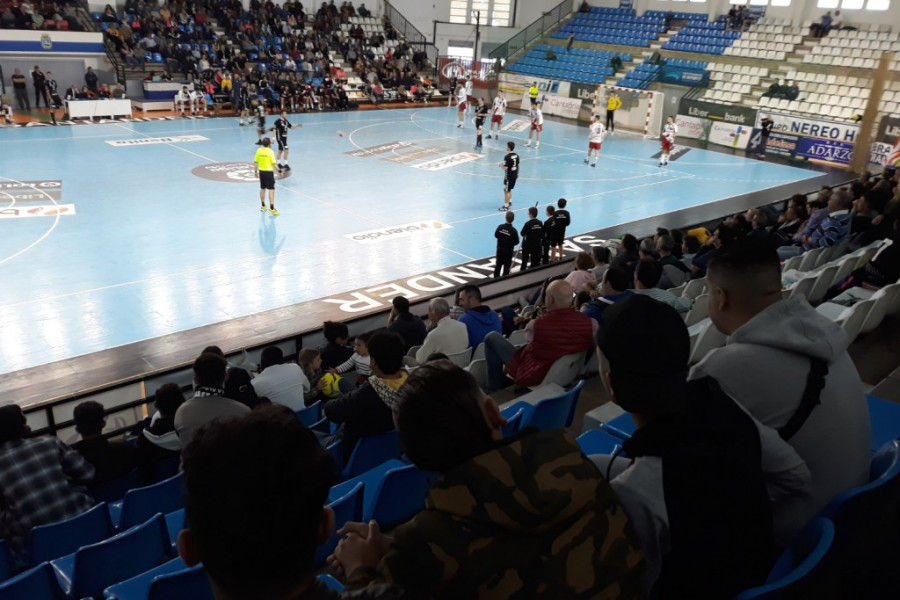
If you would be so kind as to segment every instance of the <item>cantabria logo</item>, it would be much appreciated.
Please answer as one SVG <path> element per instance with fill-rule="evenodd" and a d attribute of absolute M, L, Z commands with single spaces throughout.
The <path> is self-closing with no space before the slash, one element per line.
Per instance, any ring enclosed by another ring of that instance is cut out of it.
<path fill-rule="evenodd" d="M 214 163 L 198 166 L 191 170 L 193 175 L 206 179 L 220 182 L 241 183 L 258 182 L 258 177 L 254 177 L 254 163 L 248 162 L 227 162 L 225 163 Z M 290 177 L 291 171 L 287 171 L 283 175 L 279 176 L 279 179 Z"/>

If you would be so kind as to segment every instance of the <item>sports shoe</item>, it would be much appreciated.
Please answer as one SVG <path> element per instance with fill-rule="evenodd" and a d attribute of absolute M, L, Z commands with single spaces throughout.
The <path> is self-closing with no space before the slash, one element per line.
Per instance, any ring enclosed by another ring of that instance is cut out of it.
<path fill-rule="evenodd" d="M 464 126 L 460 123 L 459 125 L 458 123 L 456 127 L 458 128 L 462 128 Z"/>
<path fill-rule="evenodd" d="M 540 142 L 536 142 L 535 147 L 535 149 L 538 149 L 540 146 Z"/>
<path fill-rule="evenodd" d="M 485 139 L 492 139 L 492 138 L 490 134 L 489 134 L 485 136 Z"/>
<path fill-rule="evenodd" d="M 260 211 L 265 212 L 267 209 L 265 205 L 261 205 L 260 210 Z"/>
<path fill-rule="evenodd" d="M 254 144 L 257 145 L 262 145 L 262 141 L 260 140 L 259 140 Z"/>
<path fill-rule="evenodd" d="M 658 165 L 658 167 L 662 167 L 663 165 L 663 164 L 661 161 Z"/>
<path fill-rule="evenodd" d="M 589 163 L 589 159 L 586 158 L 583 160 L 584 164 L 588 164 Z"/>
<path fill-rule="evenodd" d="M 498 208 L 498 211 L 504 212 L 509 210 L 508 206 L 506 205 L 502 205 L 502 206 Z"/>
<path fill-rule="evenodd" d="M 477 142 L 475 146 L 476 148 L 480 148 L 484 146 L 483 145 L 481 142 Z"/>
<path fill-rule="evenodd" d="M 291 167 L 287 164 L 286 164 L 283 166 L 283 170 L 288 171 L 292 170 L 291 169 Z"/>
<path fill-rule="evenodd" d="M 270 208 L 269 210 L 269 214 L 273 216 L 277 216 L 280 214 L 278 210 L 274 208 Z"/>
<path fill-rule="evenodd" d="M 244 122 L 242 121 L 240 121 L 239 124 L 239 126 L 244 126 Z"/>
<path fill-rule="evenodd" d="M 591 166 L 591 167 L 595 167 L 597 166 L 596 163 L 592 163 Z"/>

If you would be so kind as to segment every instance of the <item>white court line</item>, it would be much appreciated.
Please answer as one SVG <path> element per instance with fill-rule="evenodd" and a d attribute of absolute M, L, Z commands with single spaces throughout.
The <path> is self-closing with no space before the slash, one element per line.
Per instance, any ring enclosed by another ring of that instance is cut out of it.
<path fill-rule="evenodd" d="M 54 231 L 60 220 L 61 216 L 58 212 L 55 217 L 54 221 L 48 230 L 36 240 L 24 248 L 7 257 L 0 260 L 1 265 L 15 258 L 28 251 L 42 242 Z M 27 188 L 30 188 L 46 196 L 53 204 L 58 206 L 58 202 L 51 197 L 47 192 L 39 189 L 33 185 L 26 185 L 24 182 L 2 176 L 0 176 L 1 179 L 22 185 Z"/>

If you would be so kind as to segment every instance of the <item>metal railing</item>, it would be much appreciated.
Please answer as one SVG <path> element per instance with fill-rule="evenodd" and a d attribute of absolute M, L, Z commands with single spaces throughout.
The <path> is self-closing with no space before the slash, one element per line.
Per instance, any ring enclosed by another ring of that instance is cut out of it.
<path fill-rule="evenodd" d="M 510 57 L 523 50 L 533 41 L 540 38 L 547 31 L 559 23 L 573 11 L 573 0 L 564 0 L 556 6 L 545 13 L 539 18 L 508 40 L 490 52 L 489 58 L 507 61 Z"/>
<path fill-rule="evenodd" d="M 386 0 L 384 4 L 385 11 L 384 16 L 396 32 L 411 46 L 425 52 L 432 69 L 436 71 L 438 62 L 438 51 L 434 43 L 428 41 L 424 34 L 417 28 Z"/>

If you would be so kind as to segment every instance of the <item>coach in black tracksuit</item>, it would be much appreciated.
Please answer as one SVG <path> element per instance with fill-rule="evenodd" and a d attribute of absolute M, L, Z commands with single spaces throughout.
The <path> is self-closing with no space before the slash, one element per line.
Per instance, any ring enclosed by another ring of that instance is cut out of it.
<path fill-rule="evenodd" d="M 526 222 L 521 231 L 522 239 L 522 259 L 521 270 L 523 271 L 528 268 L 529 263 L 533 266 L 537 266 L 540 264 L 543 240 L 543 225 L 539 219 L 537 219 L 538 211 L 536 207 L 530 207 L 528 210 L 530 220 Z"/>
<path fill-rule="evenodd" d="M 495 278 L 499 277 L 501 273 L 505 276 L 509 275 L 514 254 L 515 248 L 519 242 L 519 234 L 512 225 L 515 215 L 513 211 L 506 212 L 505 223 L 500 225 L 496 230 L 494 236 L 497 240 L 497 244 L 494 273 Z"/>

